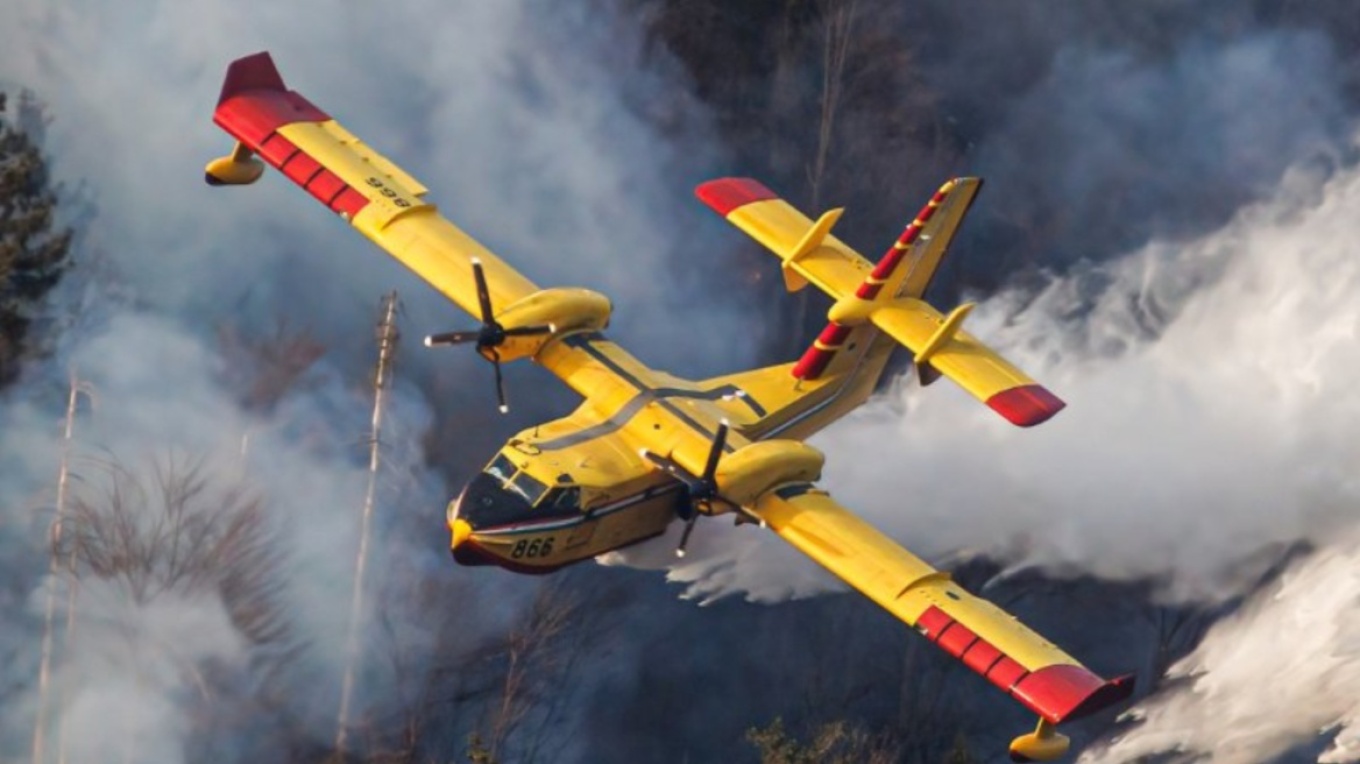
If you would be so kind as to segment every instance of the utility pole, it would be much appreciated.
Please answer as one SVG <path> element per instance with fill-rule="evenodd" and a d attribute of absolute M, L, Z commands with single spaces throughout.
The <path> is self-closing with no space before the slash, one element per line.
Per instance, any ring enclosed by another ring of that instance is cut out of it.
<path fill-rule="evenodd" d="M 391 383 L 392 363 L 399 337 L 395 319 L 399 303 L 397 293 L 393 291 L 383 297 L 381 311 L 381 318 L 376 331 L 379 352 L 374 381 L 374 401 L 369 442 L 369 475 L 361 519 L 360 539 L 355 563 L 352 598 L 346 648 L 346 663 L 342 684 L 334 747 L 336 761 L 344 761 L 347 742 L 350 710 L 360 645 L 360 623 L 364 599 L 365 577 L 371 528 L 371 522 L 380 463 L 380 435 L 387 393 Z"/>
<path fill-rule="evenodd" d="M 44 626 L 38 681 L 38 707 L 35 720 L 32 744 L 32 764 L 43 764 L 45 758 L 46 734 L 54 641 L 54 627 L 57 592 L 54 584 L 61 571 L 60 553 L 66 515 L 66 503 L 69 481 L 70 450 L 79 397 L 82 393 L 93 402 L 90 386 L 81 383 L 73 368 L 69 374 L 68 398 L 64 422 L 54 512 L 49 531 L 49 578 L 45 597 Z M 63 646 L 68 649 L 74 624 L 76 588 L 74 557 L 68 560 L 67 581 L 67 607 Z M 58 758 L 64 764 L 65 759 L 64 735 L 59 735 Z"/>

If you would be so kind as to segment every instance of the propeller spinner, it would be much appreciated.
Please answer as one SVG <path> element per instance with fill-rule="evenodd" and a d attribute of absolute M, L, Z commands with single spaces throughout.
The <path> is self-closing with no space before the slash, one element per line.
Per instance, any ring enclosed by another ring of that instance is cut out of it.
<path fill-rule="evenodd" d="M 423 343 L 428 347 L 474 343 L 477 351 L 492 363 L 495 375 L 495 383 L 498 406 L 501 413 L 508 413 L 498 348 L 510 337 L 553 334 L 556 330 L 553 324 L 516 327 L 507 329 L 496 321 L 490 294 L 480 259 L 474 257 L 471 261 L 482 322 L 481 327 L 474 331 L 454 331 L 428 335 Z"/>

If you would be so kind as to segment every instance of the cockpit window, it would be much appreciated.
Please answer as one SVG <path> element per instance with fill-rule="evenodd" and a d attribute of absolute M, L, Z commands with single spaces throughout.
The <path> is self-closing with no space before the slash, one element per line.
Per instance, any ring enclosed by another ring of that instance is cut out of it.
<path fill-rule="evenodd" d="M 553 513 L 569 513 L 579 510 L 580 498 L 580 489 L 576 487 L 568 488 L 554 488 L 547 493 L 539 505 L 543 510 Z"/>
<path fill-rule="evenodd" d="M 532 505 L 547 491 L 546 485 L 538 481 L 526 472 L 522 471 L 505 487 L 520 494 Z"/>
<path fill-rule="evenodd" d="M 484 472 L 496 478 L 503 483 L 507 483 L 517 470 L 516 466 L 503 454 L 500 454 L 485 468 Z"/>

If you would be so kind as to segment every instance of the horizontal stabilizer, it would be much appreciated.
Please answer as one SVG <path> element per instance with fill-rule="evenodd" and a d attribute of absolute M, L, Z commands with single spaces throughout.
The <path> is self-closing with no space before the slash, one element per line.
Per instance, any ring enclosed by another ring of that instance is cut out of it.
<path fill-rule="evenodd" d="M 869 316 L 873 323 L 916 354 L 917 362 L 952 380 L 973 396 L 1017 426 L 1028 427 L 1042 423 L 1062 410 L 1066 404 L 1000 355 L 960 327 L 971 305 L 962 305 L 946 316 L 922 300 L 911 298 L 901 298 L 876 309 Z M 922 370 L 922 379 L 930 376 Z"/>

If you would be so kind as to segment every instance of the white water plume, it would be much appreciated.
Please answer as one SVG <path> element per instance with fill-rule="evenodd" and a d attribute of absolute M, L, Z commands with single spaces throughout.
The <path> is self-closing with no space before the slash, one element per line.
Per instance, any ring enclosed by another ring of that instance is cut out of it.
<path fill-rule="evenodd" d="M 1195 651 L 1172 667 L 1168 677 L 1177 681 L 1128 713 L 1138 721 L 1108 744 L 1096 747 L 1081 757 L 1080 764 L 1119 764 L 1159 753 L 1176 752 L 1181 758 L 1218 764 L 1252 764 L 1273 759 L 1322 733 L 1335 736 L 1317 760 L 1321 764 L 1343 764 L 1360 761 L 1360 620 L 1360 537 L 1352 530 L 1287 569 L 1277 583 L 1263 589 L 1237 612 L 1212 627 Z"/>

